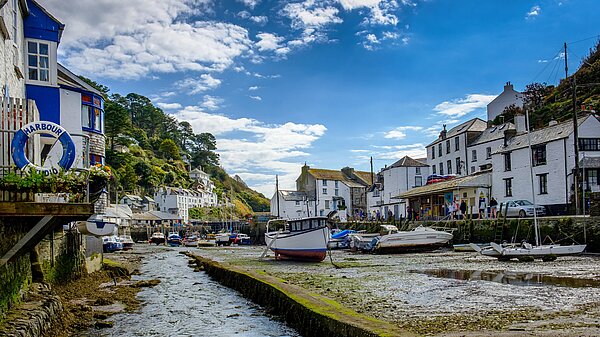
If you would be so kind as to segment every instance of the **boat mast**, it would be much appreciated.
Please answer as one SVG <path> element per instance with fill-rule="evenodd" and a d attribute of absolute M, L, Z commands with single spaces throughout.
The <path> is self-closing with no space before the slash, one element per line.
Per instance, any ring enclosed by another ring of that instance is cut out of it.
<path fill-rule="evenodd" d="M 529 160 L 530 167 L 531 183 L 532 199 L 534 207 L 533 213 L 534 221 L 534 226 L 536 246 L 541 246 L 538 224 L 537 219 L 537 206 L 535 194 L 535 188 L 533 166 L 533 157 L 531 143 L 530 132 L 530 128 L 529 109 L 525 106 L 526 116 L 526 124 L 528 144 Z"/>
<path fill-rule="evenodd" d="M 278 175 L 276 175 L 276 191 L 277 209 L 277 218 L 280 218 L 280 203 L 279 196 L 278 179 Z"/>
<path fill-rule="evenodd" d="M 573 118 L 574 154 L 575 162 L 573 178 L 574 186 L 575 214 L 575 215 L 579 215 L 579 200 L 578 196 L 579 178 L 579 159 L 578 136 L 577 109 L 576 92 L 577 87 L 576 80 L 576 75 L 574 72 L 572 80 L 572 94 Z M 568 65 L 567 58 L 568 60 L 567 49 L 567 44 L 565 41 L 564 46 L 565 72 L 565 81 L 569 80 L 568 79 Z M 583 188 L 582 191 L 583 194 Z"/>

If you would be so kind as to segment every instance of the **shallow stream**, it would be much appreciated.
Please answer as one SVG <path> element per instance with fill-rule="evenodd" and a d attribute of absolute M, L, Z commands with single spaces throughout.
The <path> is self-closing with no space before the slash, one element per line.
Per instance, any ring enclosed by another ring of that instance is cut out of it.
<path fill-rule="evenodd" d="M 297 332 L 270 316 L 261 308 L 244 298 L 240 294 L 213 281 L 203 272 L 195 272 L 188 265 L 188 258 L 178 253 L 180 249 L 153 248 L 144 258 L 141 268 L 142 275 L 133 279 L 159 279 L 162 283 L 152 288 L 144 288 L 137 296 L 143 303 L 139 312 L 118 314 L 110 318 L 114 323 L 113 328 L 89 331 L 85 336 L 209 336 L 213 337 L 224 336 L 300 336 Z"/>

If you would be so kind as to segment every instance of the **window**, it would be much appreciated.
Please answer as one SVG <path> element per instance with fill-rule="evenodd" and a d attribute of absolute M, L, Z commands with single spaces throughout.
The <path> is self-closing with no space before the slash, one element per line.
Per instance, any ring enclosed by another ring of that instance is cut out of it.
<path fill-rule="evenodd" d="M 458 136 L 454 138 L 455 144 L 455 151 L 458 151 L 460 148 L 460 140 Z"/>
<path fill-rule="evenodd" d="M 46 82 L 50 82 L 49 61 L 49 44 L 40 42 L 28 41 L 28 79 L 33 80 Z"/>
<path fill-rule="evenodd" d="M 547 188 L 547 182 L 548 174 L 540 174 L 539 176 L 538 174 L 539 180 L 539 194 L 546 194 L 548 193 Z"/>
<path fill-rule="evenodd" d="M 86 94 L 82 94 L 81 97 L 82 103 L 81 112 L 81 116 L 82 128 L 89 129 L 101 132 L 103 131 L 103 104 L 101 99 L 97 96 Z"/>
<path fill-rule="evenodd" d="M 511 153 L 509 152 L 510 153 L 505 153 L 503 154 L 504 158 L 504 171 L 511 171 Z"/>
<path fill-rule="evenodd" d="M 542 145 L 536 146 L 532 148 L 533 166 L 545 165 L 546 163 L 546 144 Z"/>
<path fill-rule="evenodd" d="M 417 175 L 421 175 L 421 167 L 416 167 L 415 170 L 415 174 Z"/>
<path fill-rule="evenodd" d="M 477 160 L 477 152 L 474 148 L 474 150 L 472 150 L 472 162 L 476 162 Z"/>
<path fill-rule="evenodd" d="M 323 194 L 327 194 L 327 188 L 323 188 Z"/>
<path fill-rule="evenodd" d="M 486 159 L 491 159 L 491 147 L 487 147 L 486 150 Z"/>
<path fill-rule="evenodd" d="M 449 160 L 447 162 L 447 172 L 448 174 L 452 174 L 452 162 L 453 161 Z"/>
<path fill-rule="evenodd" d="M 598 175 L 599 177 L 600 170 L 596 169 L 587 169 L 586 172 L 586 180 L 587 184 L 586 189 L 591 189 L 593 186 L 598 185 Z"/>
<path fill-rule="evenodd" d="M 600 138 L 579 138 L 579 150 L 584 151 L 600 151 Z"/>
<path fill-rule="evenodd" d="M 336 189 L 337 188 L 339 187 L 339 181 L 335 180 L 337 181 L 334 181 L 334 185 Z"/>
<path fill-rule="evenodd" d="M 327 181 L 325 178 L 322 182 L 322 186 L 327 186 Z"/>
<path fill-rule="evenodd" d="M 432 159 L 435 159 L 435 146 L 432 146 L 431 148 L 432 152 L 431 150 L 431 155 Z"/>
<path fill-rule="evenodd" d="M 298 206 L 300 205 L 300 201 L 295 201 L 295 205 Z"/>
<path fill-rule="evenodd" d="M 450 141 L 451 140 L 446 140 L 446 154 L 449 154 L 451 152 Z"/>
<path fill-rule="evenodd" d="M 325 209 L 329 209 L 330 207 L 330 202 L 329 200 L 325 200 Z"/>
<path fill-rule="evenodd" d="M 416 176 L 415 179 L 415 187 L 423 186 L 422 185 L 422 177 L 420 176 Z"/>
<path fill-rule="evenodd" d="M 507 197 L 511 197 L 512 195 L 512 179 L 514 178 L 506 178 L 505 180 L 504 178 L 505 184 L 505 196 Z"/>
<path fill-rule="evenodd" d="M 339 189 L 336 188 L 334 191 L 335 196 L 339 196 Z"/>
<path fill-rule="evenodd" d="M 12 0 L 12 14 L 13 20 L 12 24 L 13 36 L 13 42 L 18 45 L 18 10 L 19 12 L 18 5 L 18 1 L 16 0 Z"/>
<path fill-rule="evenodd" d="M 438 156 L 441 157 L 442 155 L 442 145 L 440 142 L 438 145 Z"/>
<path fill-rule="evenodd" d="M 444 175 L 443 163 L 439 163 L 439 173 L 440 175 Z"/>
<path fill-rule="evenodd" d="M 475 166 L 471 166 L 471 173 L 475 173 Z"/>
<path fill-rule="evenodd" d="M 431 166 L 432 168 L 432 174 L 436 174 L 436 165 L 435 164 Z"/>
<path fill-rule="evenodd" d="M 461 175 L 461 165 L 462 167 L 461 163 L 460 158 L 456 158 L 456 168 L 457 174 Z"/>

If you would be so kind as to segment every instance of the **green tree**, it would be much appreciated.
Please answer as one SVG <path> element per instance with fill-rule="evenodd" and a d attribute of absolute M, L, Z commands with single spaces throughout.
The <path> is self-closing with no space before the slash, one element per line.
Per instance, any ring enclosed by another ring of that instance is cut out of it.
<path fill-rule="evenodd" d="M 114 151 L 115 140 L 118 136 L 124 134 L 128 134 L 131 127 L 131 123 L 128 111 L 124 107 L 119 104 L 109 100 L 105 104 L 105 135 L 109 138 L 110 142 L 110 149 Z"/>
<path fill-rule="evenodd" d="M 181 159 L 180 153 L 176 143 L 172 140 L 172 139 L 168 138 L 162 141 L 159 147 L 159 152 L 163 158 L 168 159 L 178 160 Z"/>

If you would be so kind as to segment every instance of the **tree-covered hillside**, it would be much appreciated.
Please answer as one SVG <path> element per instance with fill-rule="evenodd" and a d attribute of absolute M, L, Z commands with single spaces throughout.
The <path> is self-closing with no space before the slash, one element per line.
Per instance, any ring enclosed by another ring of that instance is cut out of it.
<path fill-rule="evenodd" d="M 572 118 L 574 109 L 578 112 L 592 110 L 598 111 L 600 107 L 600 41 L 598 41 L 594 47 L 590 50 L 588 55 L 581 62 L 579 69 L 573 74 L 566 79 L 561 80 L 557 86 L 540 83 L 534 83 L 526 85 L 524 93 L 525 105 L 529 109 L 532 127 L 537 128 L 547 125 L 550 121 L 554 120 L 560 122 Z M 515 113 L 523 113 L 522 109 L 511 106 L 506 109 L 504 113 L 506 121 L 512 121 Z M 573 104 L 573 83 L 576 83 L 576 105 Z M 501 122 L 501 118 L 497 118 L 493 121 L 496 125 Z"/>
<path fill-rule="evenodd" d="M 257 211 L 269 211 L 269 201 L 264 196 L 232 178 L 219 166 L 219 157 L 216 151 L 216 139 L 211 133 L 195 133 L 188 122 L 180 121 L 153 105 L 149 98 L 131 92 L 125 96 L 118 94 L 109 94 L 109 88 L 84 77 L 81 78 L 104 94 L 105 108 L 106 164 L 112 167 L 116 180 L 116 190 L 120 197 L 126 193 L 142 195 L 152 195 L 155 189 L 164 185 L 189 188 L 192 183 L 188 174 L 189 169 L 198 167 L 210 174 L 215 184 L 217 194 L 220 199 L 224 193 L 236 203 L 236 213 L 241 217 Z M 113 187 L 112 200 L 116 197 Z"/>

